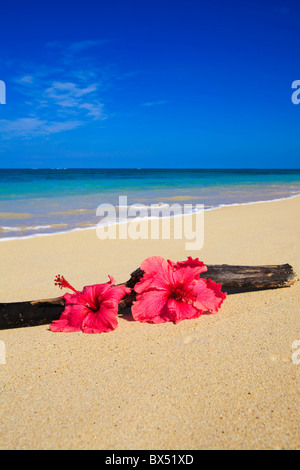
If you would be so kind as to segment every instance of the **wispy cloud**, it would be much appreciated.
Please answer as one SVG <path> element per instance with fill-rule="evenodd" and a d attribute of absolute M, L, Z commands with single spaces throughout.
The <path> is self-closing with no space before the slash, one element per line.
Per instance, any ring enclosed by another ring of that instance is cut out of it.
<path fill-rule="evenodd" d="M 47 43 L 46 46 L 47 48 L 60 49 L 64 53 L 68 52 L 76 54 L 92 47 L 95 47 L 104 45 L 110 42 L 110 40 L 108 39 L 100 39 L 98 40 L 85 40 L 76 42 L 68 43 L 60 41 L 55 41 Z"/>
<path fill-rule="evenodd" d="M 101 103 L 86 103 L 86 102 L 79 105 L 79 108 L 87 110 L 87 116 L 91 116 L 96 119 L 101 119 L 103 120 L 107 118 L 103 111 L 103 109 L 104 105 Z"/>
<path fill-rule="evenodd" d="M 53 82 L 51 86 L 44 91 L 48 101 L 48 103 L 50 99 L 53 103 L 66 111 L 72 110 L 72 112 L 77 112 L 80 110 L 87 110 L 87 116 L 91 116 L 97 119 L 105 119 L 106 117 L 103 110 L 104 108 L 104 104 L 99 102 L 97 98 L 98 84 L 96 83 L 81 87 L 74 83 L 70 82 Z"/>
<path fill-rule="evenodd" d="M 157 100 L 159 101 L 155 101 L 142 103 L 142 106 L 149 107 L 155 106 L 158 105 L 162 105 L 167 103 L 167 101 L 163 100 Z"/>
<path fill-rule="evenodd" d="M 97 90 L 97 84 L 93 84 L 81 89 L 78 85 L 68 82 L 53 82 L 52 86 L 46 89 L 46 93 L 53 98 L 59 98 L 63 95 L 73 96 L 74 98 L 78 98 L 86 94 L 93 92 Z"/>
<path fill-rule="evenodd" d="M 55 122 L 50 122 L 34 117 L 29 117 L 27 118 L 21 118 L 14 120 L 0 120 L 1 132 L 5 138 L 20 137 L 31 137 L 43 135 L 48 135 L 57 133 L 62 131 L 71 130 L 83 125 L 83 122 L 77 121 Z"/>
<path fill-rule="evenodd" d="M 92 47 L 101 46 L 106 44 L 110 42 L 111 41 L 107 39 L 104 39 L 100 40 L 87 40 L 76 42 L 73 43 L 68 46 L 69 51 L 75 53 L 81 52 Z"/>
<path fill-rule="evenodd" d="M 33 83 L 34 79 L 32 75 L 25 75 L 19 78 L 15 79 L 16 82 L 22 84 L 27 84 L 31 85 Z"/>
<path fill-rule="evenodd" d="M 106 70 L 104 74 L 97 67 L 93 56 L 89 58 L 87 54 L 83 54 L 83 59 L 81 52 L 86 51 L 90 48 L 104 44 L 106 40 L 93 41 L 87 40 L 68 44 L 54 43 L 48 45 L 48 49 L 56 48 L 55 65 L 51 68 L 51 61 L 47 56 L 47 64 L 21 64 L 19 74 L 12 80 L 15 84 L 15 91 L 24 97 L 14 110 L 14 118 L 0 121 L 0 133 L 4 138 L 29 137 L 40 135 L 48 135 L 74 129 L 94 121 L 108 119 L 102 97 L 110 77 Z M 65 65 L 67 57 L 68 66 Z"/>

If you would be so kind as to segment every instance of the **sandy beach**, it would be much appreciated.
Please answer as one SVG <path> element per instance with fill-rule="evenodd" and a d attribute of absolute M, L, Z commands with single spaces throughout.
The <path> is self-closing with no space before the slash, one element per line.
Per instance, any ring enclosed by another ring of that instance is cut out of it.
<path fill-rule="evenodd" d="M 292 362 L 292 343 L 300 339 L 300 282 L 289 288 L 229 295 L 217 314 L 184 321 L 176 325 L 170 323 L 155 325 L 134 322 L 130 316 L 119 319 L 119 327 L 113 332 L 99 335 L 56 333 L 50 331 L 48 325 L 0 331 L 0 339 L 6 346 L 6 364 L 0 364 L 1 412 L 0 449 L 158 449 L 299 449 L 300 445 L 300 381 L 300 366 Z M 62 294 L 52 283 L 56 274 L 62 274 L 77 288 L 106 281 L 109 273 L 118 283 L 125 282 L 146 257 L 156 255 L 176 261 L 196 257 L 208 264 L 230 264 L 249 265 L 290 263 L 300 275 L 300 196 L 288 200 L 222 208 L 205 212 L 205 242 L 201 252 L 186 251 L 184 240 L 99 240 L 94 230 L 88 230 L 0 242 L 1 303 L 55 297 Z"/>

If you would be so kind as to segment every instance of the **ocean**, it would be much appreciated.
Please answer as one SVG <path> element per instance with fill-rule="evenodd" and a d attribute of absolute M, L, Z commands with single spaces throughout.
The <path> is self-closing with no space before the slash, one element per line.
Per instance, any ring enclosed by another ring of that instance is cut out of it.
<path fill-rule="evenodd" d="M 126 197 L 128 206 L 142 204 L 147 207 L 154 204 L 189 204 L 193 211 L 196 204 L 203 204 L 206 211 L 224 206 L 282 199 L 300 195 L 300 170 L 225 170 L 177 169 L 0 169 L 0 240 L 92 228 L 101 222 L 95 211 L 99 205 L 110 204 L 118 208 L 120 196 Z"/>

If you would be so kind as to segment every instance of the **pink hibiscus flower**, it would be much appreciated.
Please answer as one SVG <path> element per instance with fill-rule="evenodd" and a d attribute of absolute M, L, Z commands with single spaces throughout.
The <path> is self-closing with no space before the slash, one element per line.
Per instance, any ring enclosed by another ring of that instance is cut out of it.
<path fill-rule="evenodd" d="M 54 320 L 50 326 L 51 331 L 58 332 L 69 332 L 82 331 L 85 333 L 95 333 L 108 332 L 114 330 L 117 326 L 118 305 L 123 296 L 132 291 L 124 286 L 126 285 L 115 286 L 115 280 L 109 275 L 109 282 L 102 284 L 93 285 L 84 287 L 82 293 L 76 290 L 65 280 L 63 276 L 58 275 L 55 280 L 55 284 L 61 288 L 64 287 L 71 289 L 75 294 L 66 294 L 62 297 L 65 301 L 65 308 L 59 320 Z"/>
<path fill-rule="evenodd" d="M 159 323 L 170 321 L 177 323 L 185 319 L 197 318 L 204 313 L 216 313 L 227 295 L 221 291 L 221 285 L 215 283 L 211 280 L 200 279 L 200 273 L 207 271 L 207 267 L 197 259 L 188 258 L 187 261 L 175 263 L 160 257 L 149 257 L 141 264 L 141 268 L 144 274 L 141 280 L 135 285 L 134 289 L 137 293 L 136 300 L 133 304 L 132 309 L 132 314 L 135 320 L 142 322 Z"/>

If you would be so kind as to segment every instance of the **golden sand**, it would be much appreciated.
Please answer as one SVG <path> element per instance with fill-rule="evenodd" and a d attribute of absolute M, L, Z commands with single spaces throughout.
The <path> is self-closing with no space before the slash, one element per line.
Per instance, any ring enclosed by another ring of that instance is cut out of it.
<path fill-rule="evenodd" d="M 293 343 L 300 339 L 300 282 L 289 288 L 229 295 L 218 314 L 172 324 L 151 325 L 134 322 L 131 317 L 120 318 L 118 329 L 111 333 L 98 335 L 53 333 L 45 326 L 0 331 L 0 339 L 6 346 L 6 364 L 0 364 L 1 410 L 0 449 L 187 449 L 300 449 L 299 414 L 300 366 L 292 362 Z M 106 282 L 108 273 L 113 275 L 118 283 L 126 280 L 147 256 L 158 255 L 175 261 L 197 256 L 208 264 L 275 264 L 290 263 L 300 274 L 300 197 L 282 201 L 224 208 L 205 213 L 205 244 L 201 252 L 185 251 L 185 241 L 175 240 L 114 240 L 100 241 L 93 230 L 1 242 L 1 301 L 16 301 L 55 297 L 61 293 L 52 283 L 56 274 L 62 274 L 77 288 L 99 282 Z"/>

